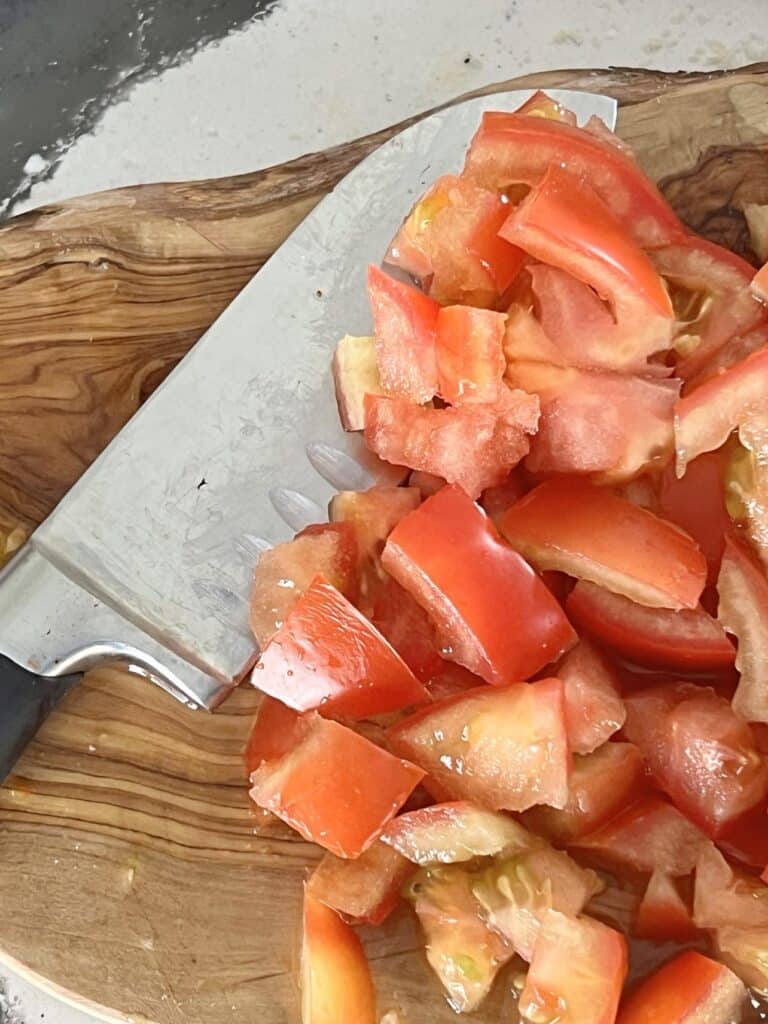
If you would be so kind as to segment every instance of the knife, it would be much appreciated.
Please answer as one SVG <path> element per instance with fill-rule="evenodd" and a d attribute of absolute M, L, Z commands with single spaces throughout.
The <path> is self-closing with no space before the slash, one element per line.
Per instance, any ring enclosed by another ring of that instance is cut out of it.
<path fill-rule="evenodd" d="M 0 781 L 48 712 L 88 668 L 107 661 L 124 663 L 191 707 L 215 708 L 251 666 L 257 653 L 249 627 L 248 604 L 253 569 L 261 552 L 312 521 L 325 521 L 327 501 L 337 489 L 361 489 L 380 479 L 380 465 L 366 451 L 359 434 L 345 434 L 339 424 L 330 369 L 333 347 L 341 335 L 371 333 L 364 278 L 367 264 L 378 261 L 416 197 L 439 175 L 459 171 L 466 148 L 484 110 L 516 110 L 532 93 L 528 89 L 475 98 L 441 110 L 402 131 L 361 162 L 311 212 L 114 439 L 0 573 Z M 553 89 L 550 94 L 576 113 L 580 123 L 595 114 L 613 129 L 618 105 L 611 97 Z"/>

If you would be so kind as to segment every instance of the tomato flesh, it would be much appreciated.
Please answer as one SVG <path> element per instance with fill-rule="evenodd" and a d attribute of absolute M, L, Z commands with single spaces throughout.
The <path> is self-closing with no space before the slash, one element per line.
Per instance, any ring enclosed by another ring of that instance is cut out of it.
<path fill-rule="evenodd" d="M 694 895 L 694 920 L 697 926 L 703 928 L 739 927 L 746 926 L 768 928 L 768 885 L 731 867 L 714 844 L 708 843 L 701 849 L 697 862 Z"/>
<path fill-rule="evenodd" d="M 378 587 L 373 596 L 373 607 L 371 619 L 374 625 L 397 652 L 412 672 L 422 683 L 426 683 L 442 672 L 446 664 L 440 654 L 435 629 L 426 613 L 407 592 L 392 578 L 388 577 Z"/>
<path fill-rule="evenodd" d="M 358 431 L 364 429 L 364 398 L 366 393 L 383 394 L 376 358 L 375 341 L 374 337 L 358 337 L 346 335 L 337 344 L 333 357 L 332 370 L 338 409 L 343 428 L 348 431 Z"/>
<path fill-rule="evenodd" d="M 633 933 L 636 937 L 658 942 L 686 942 L 696 938 L 699 933 L 692 920 L 691 913 L 673 877 L 658 869 L 651 876 L 638 909 L 633 926 Z"/>
<path fill-rule="evenodd" d="M 577 754 L 589 754 L 603 744 L 624 725 L 625 711 L 619 688 L 619 680 L 608 660 L 587 640 L 582 639 L 561 661 L 557 669 L 557 675 L 564 684 L 566 726 L 571 750 Z"/>
<path fill-rule="evenodd" d="M 768 580 L 762 570 L 742 545 L 735 538 L 727 538 L 718 583 L 719 604 L 718 616 L 726 630 L 738 639 L 736 665 L 741 677 L 732 701 L 733 709 L 749 722 L 768 723 Z"/>
<path fill-rule="evenodd" d="M 328 852 L 310 877 L 307 885 L 308 891 L 313 897 L 354 923 L 381 924 L 400 902 L 402 886 L 415 870 L 409 861 L 384 843 L 376 841 L 355 860 L 342 859 Z"/>
<path fill-rule="evenodd" d="M 746 994 L 743 984 L 728 968 L 696 951 L 690 950 L 677 955 L 636 986 L 622 1004 L 616 1024 L 723 1024 L 728 1024 L 739 1019 Z"/>
<path fill-rule="evenodd" d="M 714 944 L 719 958 L 746 984 L 764 996 L 768 995 L 768 964 L 766 960 L 766 949 L 768 949 L 768 927 L 724 927 L 716 930 Z"/>
<path fill-rule="evenodd" d="M 444 400 L 453 405 L 494 402 L 498 400 L 501 393 L 505 364 L 502 345 L 505 329 L 506 318 L 502 313 L 465 306 L 446 306 L 438 313 L 436 343 L 439 393 Z"/>
<path fill-rule="evenodd" d="M 263 762 L 276 760 L 290 751 L 303 734 L 305 726 L 298 712 L 288 707 L 280 701 L 265 695 L 261 701 L 253 727 L 249 737 L 244 757 L 248 778 Z"/>
<path fill-rule="evenodd" d="M 534 838 L 510 816 L 488 810 L 467 801 L 457 801 L 437 804 L 400 815 L 392 821 L 382 833 L 382 841 L 416 864 L 425 865 L 436 863 L 456 863 L 526 848 L 534 842 Z"/>

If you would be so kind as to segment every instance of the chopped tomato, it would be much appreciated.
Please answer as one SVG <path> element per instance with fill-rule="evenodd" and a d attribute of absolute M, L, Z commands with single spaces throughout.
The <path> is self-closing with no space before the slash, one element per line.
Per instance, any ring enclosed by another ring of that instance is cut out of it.
<path fill-rule="evenodd" d="M 582 868 L 565 853 L 538 840 L 514 856 L 495 861 L 478 876 L 473 884 L 473 893 L 483 907 L 487 922 L 508 941 L 518 955 L 528 962 L 532 959 L 542 920 L 551 908 L 566 914 L 578 915 L 591 898 L 602 889 L 602 884 L 593 871 Z"/>
<path fill-rule="evenodd" d="M 644 763 L 640 752 L 632 743 L 608 742 L 590 754 L 575 756 L 569 784 L 569 800 L 562 810 L 546 807 L 535 807 L 526 812 L 523 820 L 528 827 L 556 842 L 565 844 L 589 834 L 607 822 L 643 790 Z"/>
<path fill-rule="evenodd" d="M 564 684 L 566 724 L 571 751 L 578 754 L 587 754 L 595 750 L 621 728 L 625 719 L 625 712 L 619 689 L 619 681 L 616 673 L 605 657 L 588 641 L 582 639 L 562 660 L 557 669 L 557 675 Z"/>
<path fill-rule="evenodd" d="M 674 878 L 662 871 L 656 870 L 651 876 L 636 915 L 633 927 L 633 933 L 636 937 L 660 942 L 686 942 L 696 938 L 698 931 L 692 920 L 690 911 L 682 895 Z"/>
<path fill-rule="evenodd" d="M 577 123 L 576 115 L 561 104 L 553 99 L 541 90 L 538 90 L 514 112 L 518 115 L 526 115 L 540 117 L 558 121 L 575 127 Z"/>
<path fill-rule="evenodd" d="M 529 487 L 523 470 L 519 467 L 509 473 L 505 481 L 496 486 L 488 488 L 482 493 L 479 503 L 497 527 L 501 517 L 506 510 L 528 491 Z"/>
<path fill-rule="evenodd" d="M 383 842 L 391 846 L 410 861 L 420 865 L 460 862 L 524 849 L 536 841 L 524 828 L 509 815 L 488 810 L 467 801 L 457 801 L 437 804 L 400 815 L 391 821 L 381 836 Z"/>
<path fill-rule="evenodd" d="M 766 797 L 726 826 L 717 838 L 718 845 L 731 858 L 753 869 L 760 870 L 768 861 L 768 797 Z M 765 756 L 761 745 L 755 735 L 755 740 L 761 753 Z M 752 725 L 753 736 L 757 727 Z"/>
<path fill-rule="evenodd" d="M 616 1024 L 711 1024 L 730 1024 L 741 1017 L 741 1009 L 746 997 L 746 992 L 742 983 L 728 968 L 696 951 L 690 950 L 677 955 L 637 985 L 623 1001 Z"/>
<path fill-rule="evenodd" d="M 359 718 L 420 704 L 428 700 L 428 694 L 401 658 L 364 616 L 333 587 L 317 576 L 289 613 L 283 624 L 265 647 L 251 675 L 253 685 L 298 711 L 306 711 L 318 708 L 329 714 Z"/>
<path fill-rule="evenodd" d="M 265 695 L 260 702 L 258 712 L 246 748 L 244 757 L 248 778 L 264 761 L 271 761 L 281 757 L 294 747 L 303 734 L 304 724 L 299 714 L 281 702 Z"/>
<path fill-rule="evenodd" d="M 327 852 L 309 879 L 307 887 L 311 895 L 355 923 L 381 924 L 400 901 L 402 886 L 415 870 L 410 862 L 384 843 L 376 841 L 355 860 L 343 859 Z"/>
<path fill-rule="evenodd" d="M 387 392 L 419 403 L 429 401 L 437 391 L 437 370 L 435 350 L 435 339 L 439 304 L 415 288 L 393 279 L 377 267 L 371 265 L 368 270 L 368 293 L 373 315 L 377 362 L 381 383 Z"/>
<path fill-rule="evenodd" d="M 443 303 L 463 302 L 473 306 L 490 306 L 508 288 L 521 266 L 523 258 L 522 252 L 498 237 L 498 231 L 510 209 L 505 197 L 480 187 L 462 177 L 447 175 L 438 179 L 416 203 L 389 247 L 385 261 L 413 276 L 430 296 Z"/>
<path fill-rule="evenodd" d="M 374 337 L 357 337 L 346 335 L 337 344 L 333 357 L 332 370 L 339 413 L 344 429 L 348 431 L 357 431 L 364 429 L 364 398 L 366 393 L 379 394 L 383 393 L 376 359 L 375 342 Z"/>
<path fill-rule="evenodd" d="M 545 679 L 530 683 L 515 683 L 490 687 L 482 686 L 434 704 L 394 725 L 388 732 L 392 750 L 417 763 L 446 791 L 457 799 L 473 800 L 488 809 L 521 811 L 541 802 L 561 808 L 567 804 L 570 762 L 563 709 L 563 687 L 558 679 Z"/>
<path fill-rule="evenodd" d="M 574 175 L 583 176 L 635 239 L 643 246 L 663 245 L 684 234 L 685 230 L 675 214 L 655 186 L 631 157 L 584 130 L 549 119 L 513 114 L 490 112 L 484 114 L 480 127 L 473 139 L 466 159 L 464 175 L 486 188 L 502 190 L 516 184 L 536 185 L 552 165 L 566 165 Z"/>
<path fill-rule="evenodd" d="M 522 202 L 513 210 L 499 231 L 500 236 L 541 261 L 564 270 L 595 289 L 599 295 L 609 301 L 618 321 L 633 315 L 659 318 L 660 337 L 670 336 L 673 311 L 668 293 L 659 275 L 649 258 L 616 219 L 611 210 L 588 183 L 560 165 L 553 164 Z"/>
<path fill-rule="evenodd" d="M 674 447 L 673 415 L 679 387 L 678 382 L 643 378 L 528 361 L 508 362 L 505 377 L 508 384 L 539 396 L 541 407 L 540 427 L 531 442 L 526 468 L 535 473 L 597 473 L 602 482 L 627 480 L 650 467 L 666 462 Z"/>
<path fill-rule="evenodd" d="M 575 636 L 555 598 L 524 560 L 501 539 L 489 519 L 459 488 L 447 486 L 403 519 L 391 534 L 382 557 L 385 568 L 429 612 L 442 640 L 444 657 L 458 662 L 491 684 L 531 677 L 575 642 Z"/>
<path fill-rule="evenodd" d="M 293 749 L 277 760 L 265 762 L 253 773 L 251 796 L 257 805 L 271 811 L 307 839 L 344 858 L 356 858 L 375 841 L 380 831 L 395 814 L 425 774 L 417 767 L 388 753 L 344 726 L 312 713 L 304 716 L 304 734 Z"/>
<path fill-rule="evenodd" d="M 734 710 L 748 721 L 768 723 L 768 580 L 763 570 L 735 538 L 727 538 L 718 583 L 719 604 L 718 616 L 726 630 L 739 640 L 736 664 L 741 677 L 732 702 Z"/>
<path fill-rule="evenodd" d="M 427 959 L 446 992 L 450 1006 L 458 1013 L 469 1012 L 477 1008 L 490 990 L 498 970 L 512 957 L 513 951 L 502 937 L 490 928 L 481 917 L 481 909 L 472 891 L 472 876 L 466 866 L 455 864 L 420 869 L 409 886 L 406 894 L 412 903 L 425 935 Z"/>
<path fill-rule="evenodd" d="M 731 867 L 714 844 L 710 842 L 701 849 L 697 862 L 694 895 L 694 921 L 698 927 L 711 929 L 729 926 L 739 927 L 747 925 L 758 927 L 768 927 L 768 885 Z"/>
<path fill-rule="evenodd" d="M 550 909 L 543 917 L 530 967 L 518 1004 L 521 1017 L 532 1024 L 544 1021 L 556 1021 L 560 1024 L 613 1024 L 627 972 L 627 944 L 623 936 L 607 926 L 585 916 L 577 918 Z"/>
<path fill-rule="evenodd" d="M 768 568 L 768 413 L 760 407 L 750 409 L 739 424 L 738 443 L 732 445 L 731 456 L 726 473 L 726 504 L 734 520 L 741 525 L 762 562 L 764 567 Z"/>
<path fill-rule="evenodd" d="M 687 394 L 692 391 L 705 381 L 718 375 L 755 352 L 768 346 L 768 323 L 762 323 L 753 329 L 743 334 L 737 335 L 728 340 L 706 363 L 700 371 L 693 376 L 688 378 L 685 388 Z"/>
<path fill-rule="evenodd" d="M 361 942 L 353 930 L 331 909 L 326 906 L 305 887 L 301 960 L 302 1024 L 376 1024 L 377 1020 L 374 989 L 370 971 Z"/>
<path fill-rule="evenodd" d="M 441 397 L 452 405 L 495 402 L 500 398 L 505 362 L 502 346 L 506 321 L 506 315 L 489 310 L 455 305 L 442 308 L 438 314 L 436 344 L 439 390 Z"/>
<path fill-rule="evenodd" d="M 752 279 L 750 288 L 753 294 L 761 303 L 768 303 L 768 263 L 766 263 L 757 272 Z"/>
<path fill-rule="evenodd" d="M 722 626 L 701 607 L 675 611 L 644 606 L 589 582 L 579 581 L 566 599 L 566 608 L 570 619 L 580 628 L 604 645 L 641 666 L 689 671 L 717 670 L 734 664 L 735 649 L 726 636 Z"/>
<path fill-rule="evenodd" d="M 312 530 L 262 553 L 255 570 L 250 605 L 250 621 L 252 630 L 260 646 L 264 645 L 281 625 L 292 607 L 317 574 L 321 574 L 340 591 L 354 601 L 357 595 L 357 550 L 354 530 L 344 524 L 328 524 Z"/>
<path fill-rule="evenodd" d="M 374 595 L 371 619 L 374 625 L 390 644 L 421 683 L 426 683 L 441 672 L 446 664 L 440 654 L 435 629 L 426 613 L 407 592 L 390 576 L 379 585 Z"/>
<path fill-rule="evenodd" d="M 610 590 L 652 607 L 691 608 L 697 605 L 706 577 L 706 562 L 696 544 L 685 534 L 671 524 L 611 493 L 580 481 L 554 479 L 541 484 L 508 510 L 502 521 L 501 530 L 513 547 L 540 569 L 556 569 L 601 585 Z"/>
<path fill-rule="evenodd" d="M 678 807 L 711 836 L 721 835 L 731 823 L 768 795 L 768 764 L 759 751 L 749 725 L 735 714 L 727 700 L 710 688 L 688 683 L 672 683 L 636 692 L 626 697 L 627 717 L 625 732 L 628 739 L 638 745 L 657 785 L 666 792 Z"/>
<path fill-rule="evenodd" d="M 657 797 L 649 796 L 636 801 L 594 832 L 575 841 L 572 846 L 588 857 L 590 861 L 612 870 L 648 873 L 658 870 L 674 876 L 682 876 L 692 873 L 700 851 L 707 841 L 705 836 L 671 804 Z"/>
<path fill-rule="evenodd" d="M 768 994 L 768 927 L 725 927 L 716 930 L 714 943 L 716 951 L 721 960 L 745 983 L 764 996 Z"/>
<path fill-rule="evenodd" d="M 456 663 L 445 661 L 441 667 L 439 672 L 428 681 L 427 688 L 433 701 L 437 702 L 446 697 L 465 692 L 482 684 L 483 680 Z"/>
<path fill-rule="evenodd" d="M 529 451 L 529 435 L 535 433 L 539 418 L 538 398 L 504 386 L 497 402 L 451 408 L 423 408 L 401 399 L 367 396 L 365 437 L 369 447 L 385 461 L 408 466 L 441 476 L 450 483 L 459 485 L 473 498 L 488 487 L 500 484 Z"/>
<path fill-rule="evenodd" d="M 439 490 L 446 485 L 445 479 L 439 476 L 419 470 L 415 470 L 410 473 L 408 481 L 409 487 L 417 489 L 420 492 L 422 500 L 433 495 Z"/>

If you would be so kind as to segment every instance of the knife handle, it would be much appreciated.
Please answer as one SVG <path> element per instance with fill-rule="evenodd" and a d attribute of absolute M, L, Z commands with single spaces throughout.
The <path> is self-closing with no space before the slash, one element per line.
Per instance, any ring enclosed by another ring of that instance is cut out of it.
<path fill-rule="evenodd" d="M 62 697 L 82 676 L 74 675 L 58 678 L 49 678 L 37 675 L 19 666 L 4 656 L 0 655 L 0 783 L 6 777 L 24 748 L 34 735 L 49 713 Z"/>

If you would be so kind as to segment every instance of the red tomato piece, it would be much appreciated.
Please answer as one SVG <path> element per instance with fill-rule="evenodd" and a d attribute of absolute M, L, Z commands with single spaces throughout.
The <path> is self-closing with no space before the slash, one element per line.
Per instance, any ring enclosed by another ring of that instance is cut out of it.
<path fill-rule="evenodd" d="M 726 502 L 733 519 L 742 526 L 752 546 L 759 556 L 764 567 L 768 570 L 768 413 L 760 405 L 749 409 L 739 425 L 738 443 L 730 445 L 731 455 L 726 472 Z"/>
<path fill-rule="evenodd" d="M 440 475 L 450 483 L 459 485 L 473 498 L 489 487 L 499 484 L 530 450 L 529 435 L 535 433 L 539 418 L 538 398 L 504 386 L 497 402 L 440 409 L 419 407 L 401 399 L 372 396 L 366 397 L 366 419 L 365 436 L 368 446 L 383 460 Z"/>
<path fill-rule="evenodd" d="M 499 237 L 497 232 L 509 213 L 509 206 L 504 197 L 476 185 L 461 177 L 448 175 L 438 179 L 416 203 L 389 248 L 384 261 L 415 277 L 428 294 L 443 303 L 464 303 L 474 306 L 491 306 L 513 281 L 523 262 L 523 253 Z"/>
<path fill-rule="evenodd" d="M 530 967 L 519 1001 L 519 1010 L 524 1019 L 535 1021 L 556 1021 L 560 1024 L 613 1024 L 627 972 L 627 942 L 621 934 L 601 923 L 586 916 L 575 918 L 550 909 L 543 917 Z"/>
<path fill-rule="evenodd" d="M 410 488 L 415 488 L 420 492 L 422 500 L 433 495 L 439 490 L 446 485 L 445 479 L 439 476 L 418 470 L 414 470 L 409 474 L 408 484 Z"/>
<path fill-rule="evenodd" d="M 713 843 L 708 843 L 701 849 L 696 866 L 693 919 L 698 927 L 710 929 L 728 926 L 741 927 L 748 925 L 754 927 L 768 927 L 768 886 L 755 878 L 733 869 Z"/>
<path fill-rule="evenodd" d="M 682 896 L 674 878 L 662 871 L 654 871 L 648 883 L 633 924 L 632 934 L 639 938 L 660 942 L 687 942 L 698 937 L 698 930 L 693 923 L 690 910 Z"/>
<path fill-rule="evenodd" d="M 698 373 L 688 378 L 685 388 L 687 394 L 692 391 L 705 381 L 718 375 L 755 352 L 768 346 L 768 323 L 762 323 L 750 331 L 730 338 L 706 363 Z"/>
<path fill-rule="evenodd" d="M 444 661 L 440 671 L 428 681 L 427 688 L 433 701 L 437 702 L 446 697 L 452 696 L 477 687 L 483 683 L 482 679 L 456 663 Z"/>
<path fill-rule="evenodd" d="M 590 861 L 614 871 L 625 871 L 650 874 L 657 869 L 674 876 L 682 876 L 692 873 L 700 851 L 707 841 L 703 833 L 671 804 L 657 797 L 649 796 L 636 801 L 594 832 L 575 841 L 572 846 L 588 857 Z"/>
<path fill-rule="evenodd" d="M 326 906 L 305 887 L 301 963 L 302 1024 L 377 1024 L 375 993 L 369 967 L 361 942 L 353 930 L 331 909 Z"/>
<path fill-rule="evenodd" d="M 359 718 L 420 704 L 429 699 L 427 693 L 401 658 L 364 616 L 333 587 L 317 576 L 289 613 L 285 621 L 264 649 L 251 675 L 252 685 L 298 711 L 306 711 L 321 708 L 329 714 Z"/>
<path fill-rule="evenodd" d="M 695 543 L 678 528 L 622 498 L 578 480 L 554 479 L 541 484 L 508 510 L 501 523 L 502 533 L 515 549 L 540 569 L 555 569 L 596 583 L 648 606 L 675 608 L 696 607 L 706 579 L 706 562 Z"/>
<path fill-rule="evenodd" d="M 535 473 L 597 473 L 601 482 L 628 480 L 646 469 L 667 460 L 674 447 L 673 415 L 679 388 L 678 382 L 643 378 L 553 365 L 542 362 L 514 361 L 507 365 L 505 379 L 509 385 L 539 396 L 541 407 L 540 427 L 531 442 L 526 468 Z"/>
<path fill-rule="evenodd" d="M 468 801 L 457 801 L 437 804 L 402 814 L 391 821 L 381 835 L 382 841 L 416 864 L 451 863 L 467 861 L 475 858 L 506 854 L 529 847 L 537 841 L 517 822 L 509 815 L 487 810 Z"/>
<path fill-rule="evenodd" d="M 276 760 L 291 750 L 302 737 L 305 727 L 302 717 L 294 710 L 281 702 L 268 696 L 264 696 L 261 701 L 245 752 L 244 758 L 248 777 L 264 762 Z"/>
<path fill-rule="evenodd" d="M 589 641 L 582 639 L 562 660 L 557 669 L 557 675 L 564 684 L 566 724 L 571 751 L 578 754 L 588 754 L 603 744 L 624 725 L 625 712 L 620 692 L 618 676 L 608 661 Z"/>
<path fill-rule="evenodd" d="M 511 471 L 505 481 L 496 486 L 488 488 L 482 493 L 479 503 L 496 526 L 504 512 L 521 497 L 526 493 L 529 488 L 528 482 L 522 470 L 520 467 Z"/>
<path fill-rule="evenodd" d="M 257 805 L 270 811 L 297 831 L 307 840 L 314 842 L 340 857 L 354 859 L 373 843 L 381 830 L 405 802 L 424 774 L 419 768 L 390 754 L 344 726 L 311 713 L 304 717 L 304 733 L 297 745 L 280 759 L 263 763 L 252 776 L 251 797 Z"/>
<path fill-rule="evenodd" d="M 447 486 L 402 520 L 389 537 L 383 556 L 384 567 L 430 614 L 444 645 L 444 657 L 458 662 L 488 682 L 499 683 L 530 677 L 573 645 L 576 638 L 557 601 L 527 563 L 502 540 L 488 518 L 459 488 Z"/>
<path fill-rule="evenodd" d="M 718 583 L 719 604 L 718 616 L 725 629 L 739 640 L 736 665 L 741 677 L 731 704 L 734 710 L 748 721 L 768 723 L 768 578 L 743 545 L 733 538 L 727 538 Z"/>
<path fill-rule="evenodd" d="M 439 304 L 415 288 L 391 278 L 376 266 L 371 265 L 368 270 L 368 293 L 373 316 L 377 359 L 381 383 L 386 391 L 419 403 L 429 401 L 437 391 L 437 369 L 435 351 L 435 341 Z"/>
<path fill-rule="evenodd" d="M 608 742 L 592 753 L 574 757 L 573 767 L 569 782 L 569 797 L 566 805 L 562 810 L 546 807 L 535 807 L 526 812 L 523 820 L 527 826 L 555 842 L 566 844 L 591 833 L 608 821 L 642 792 L 643 787 L 644 765 L 640 752 L 632 743 Z"/>
<path fill-rule="evenodd" d="M 667 290 L 649 258 L 615 218 L 610 209 L 587 183 L 559 165 L 552 165 L 525 199 L 512 211 L 500 230 L 500 236 L 541 261 L 564 270 L 595 289 L 599 295 L 609 301 L 618 320 L 641 314 L 670 322 L 669 337 L 673 310 Z"/>
<path fill-rule="evenodd" d="M 584 130 L 548 119 L 515 114 L 490 112 L 484 114 L 481 125 L 473 139 L 465 163 L 464 176 L 487 188 L 502 190 L 519 183 L 535 186 L 553 164 L 567 166 L 573 174 L 583 176 L 640 245 L 647 246 L 663 245 L 686 233 L 683 226 L 656 187 L 631 157 Z"/>
<path fill-rule="evenodd" d="M 516 110 L 514 114 L 542 117 L 568 124 L 575 127 L 577 123 L 576 115 L 557 101 L 553 99 L 541 90 L 538 90 Z"/>
<path fill-rule="evenodd" d="M 625 735 L 640 748 L 656 784 L 667 793 L 677 806 L 711 836 L 719 836 L 733 822 L 768 795 L 768 764 L 759 751 L 749 725 L 735 714 L 727 700 L 710 688 L 688 683 L 672 683 L 637 692 L 625 697 L 627 716 Z"/>
<path fill-rule="evenodd" d="M 293 540 L 263 552 L 255 569 L 250 606 L 251 628 L 260 646 L 264 645 L 282 624 L 291 608 L 316 576 L 320 573 L 350 599 L 355 600 L 357 596 L 357 549 L 354 531 L 346 524 L 329 524 L 299 535 Z"/>
<path fill-rule="evenodd" d="M 579 581 L 566 599 L 568 617 L 581 629 L 598 641 L 633 662 L 646 667 L 696 671 L 714 670 L 728 667 L 734 663 L 735 651 L 719 622 L 700 607 L 675 611 L 644 606 L 589 582 Z"/>
<path fill-rule="evenodd" d="M 421 682 L 426 683 L 441 672 L 446 663 L 440 655 L 435 629 L 426 613 L 407 592 L 390 576 L 380 584 L 374 596 L 373 603 L 372 622 Z"/>
<path fill-rule="evenodd" d="M 696 951 L 690 950 L 679 954 L 659 968 L 637 985 L 623 1001 L 616 1024 L 722 1024 L 727 1024 L 740 1019 L 742 1006 L 746 997 L 744 985 L 728 968 Z"/>
<path fill-rule="evenodd" d="M 328 852 L 310 877 L 306 887 L 312 896 L 354 923 L 382 924 L 400 901 L 402 886 L 415 870 L 410 862 L 384 843 L 376 841 L 355 860 L 342 859 Z"/>
<path fill-rule="evenodd" d="M 562 683 L 556 679 L 545 679 L 530 683 L 516 683 L 491 687 L 482 686 L 434 704 L 410 716 L 389 729 L 390 748 L 418 764 L 454 799 L 472 800 L 489 809 L 521 811 L 541 802 L 560 807 L 567 805 L 570 762 L 564 718 Z"/>
<path fill-rule="evenodd" d="M 455 305 L 442 308 L 438 314 L 436 342 L 439 393 L 444 400 L 453 405 L 497 402 L 501 393 L 505 362 L 502 345 L 506 322 L 506 315 L 489 310 Z"/>

